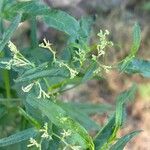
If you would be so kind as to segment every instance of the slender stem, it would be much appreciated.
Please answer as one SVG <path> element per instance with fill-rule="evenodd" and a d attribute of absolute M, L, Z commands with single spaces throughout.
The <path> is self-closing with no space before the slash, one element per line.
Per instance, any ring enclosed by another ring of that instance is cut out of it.
<path fill-rule="evenodd" d="M 3 70 L 2 72 L 5 86 L 6 92 L 6 98 L 9 98 L 7 99 L 11 98 L 11 89 L 10 84 L 9 71 L 7 70 Z"/>
<path fill-rule="evenodd" d="M 6 98 L 9 98 L 7 99 L 11 98 L 11 91 L 10 82 L 9 71 L 4 69 L 2 70 L 2 74 L 4 82 L 6 93 Z M 0 19 L 0 31 L 2 35 L 4 31 L 3 21 L 4 20 Z M 3 57 L 4 56 L 4 52 L 2 52 L 0 56 Z M 1 5 L 0 12 L 2 8 L 2 7 Z"/>
<path fill-rule="evenodd" d="M 37 32 L 36 27 L 37 29 L 36 18 L 34 17 L 32 17 L 30 21 L 31 25 L 31 36 L 30 34 L 31 38 L 30 36 L 31 40 L 31 48 L 36 48 L 38 44 L 37 36 Z"/>

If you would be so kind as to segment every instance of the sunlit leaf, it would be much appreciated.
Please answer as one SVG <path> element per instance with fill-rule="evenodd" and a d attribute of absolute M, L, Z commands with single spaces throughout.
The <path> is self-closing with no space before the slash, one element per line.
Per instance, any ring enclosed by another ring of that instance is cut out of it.
<path fill-rule="evenodd" d="M 123 150 L 126 144 L 134 137 L 138 135 L 141 131 L 136 131 L 132 132 L 124 136 L 119 139 L 118 140 L 110 149 L 111 150 Z"/>
<path fill-rule="evenodd" d="M 27 99 L 27 103 L 33 107 L 40 110 L 41 111 L 43 115 L 47 116 L 51 122 L 55 124 L 55 125 L 61 129 L 65 129 L 68 130 L 68 129 L 72 132 L 72 136 L 70 136 L 70 138 L 72 137 L 73 139 L 73 141 L 72 141 L 74 144 L 77 143 L 83 147 L 83 149 L 85 148 L 89 148 L 90 150 L 94 150 L 93 143 L 91 138 L 88 134 L 86 130 L 78 123 L 76 122 L 68 116 L 67 117 L 67 113 L 59 106 L 55 103 L 51 101 L 43 99 L 38 99 L 33 95 L 29 95 Z"/>
<path fill-rule="evenodd" d="M 13 21 L 8 28 L 4 33 L 2 38 L 0 42 L 0 53 L 4 48 L 5 46 L 8 42 L 17 28 L 21 20 L 21 16 L 23 15 L 19 14 L 13 19 Z"/>
<path fill-rule="evenodd" d="M 144 77 L 150 78 L 150 61 L 146 60 L 137 59 L 133 59 L 128 65 L 124 71 L 129 74 L 135 74 L 136 73 L 142 75 Z"/>
<path fill-rule="evenodd" d="M 8 146 L 9 145 L 18 143 L 23 141 L 28 140 L 32 137 L 34 137 L 36 134 L 36 130 L 32 128 L 28 129 L 27 129 L 23 131 L 17 133 L 8 137 L 0 139 L 0 147 Z"/>

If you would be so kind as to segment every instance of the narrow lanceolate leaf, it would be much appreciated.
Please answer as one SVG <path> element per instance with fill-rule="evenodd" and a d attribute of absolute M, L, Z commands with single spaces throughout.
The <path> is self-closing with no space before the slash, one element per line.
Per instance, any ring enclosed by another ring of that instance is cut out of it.
<path fill-rule="evenodd" d="M 1 41 L 0 42 L 0 52 L 1 52 L 10 39 L 17 28 L 21 20 L 21 16 L 23 15 L 19 14 L 13 19 L 13 21 L 8 28 L 4 33 Z"/>
<path fill-rule="evenodd" d="M 93 17 L 82 17 L 80 21 L 79 22 L 80 26 L 80 30 L 77 32 L 79 32 L 79 36 L 82 38 L 83 42 L 88 42 L 88 38 L 89 39 L 92 26 L 92 25 L 94 22 L 95 21 Z"/>
<path fill-rule="evenodd" d="M 136 85 L 133 85 L 130 89 L 121 93 L 117 98 L 116 110 L 116 114 L 115 118 L 116 117 L 115 121 L 116 127 L 120 127 L 122 125 L 123 119 L 123 112 L 124 104 L 129 101 L 133 100 L 136 92 L 137 87 L 136 89 Z"/>
<path fill-rule="evenodd" d="M 8 137 L 0 139 L 0 147 L 2 147 L 18 143 L 24 141 L 25 141 L 31 138 L 31 137 L 35 137 L 37 133 L 37 132 L 34 128 L 30 128 L 28 129 L 27 129 L 23 131 L 17 133 Z"/>
<path fill-rule="evenodd" d="M 94 138 L 94 142 L 96 150 L 103 150 L 108 149 L 108 148 L 113 141 L 115 140 L 118 129 L 121 127 L 123 119 L 123 114 L 124 104 L 130 100 L 132 100 L 134 97 L 136 89 L 136 86 L 134 85 L 128 90 L 123 92 L 117 97 L 116 112 L 114 117 L 110 119 L 110 120 L 97 135 L 95 139 Z"/>
<path fill-rule="evenodd" d="M 94 61 L 88 68 L 85 73 L 83 77 L 82 82 L 85 82 L 93 78 L 94 74 L 94 72 L 97 68 L 97 65 Z"/>
<path fill-rule="evenodd" d="M 133 40 L 131 48 L 131 54 L 134 55 L 136 54 L 140 46 L 141 38 L 141 32 L 139 24 L 136 23 L 134 26 L 133 31 Z"/>
<path fill-rule="evenodd" d="M 88 115 L 98 114 L 102 114 L 106 112 L 108 113 L 114 110 L 113 106 L 112 106 L 108 104 L 102 104 L 94 103 L 96 104 L 92 103 L 86 103 L 72 102 L 67 102 L 67 105 L 71 106 L 69 107 L 74 107 L 79 108 L 77 109 Z"/>
<path fill-rule="evenodd" d="M 78 123 L 74 121 L 74 120 L 67 116 L 67 114 L 60 106 L 53 102 L 45 99 L 38 99 L 33 95 L 29 95 L 27 98 L 27 103 L 33 107 L 34 108 L 38 110 L 40 110 L 43 115 L 48 117 L 50 121 L 54 124 L 59 128 L 61 129 L 70 130 L 71 132 L 70 138 L 71 144 L 75 144 L 80 146 L 84 149 L 94 150 L 94 148 L 93 143 L 91 138 L 88 134 L 86 130 Z"/>
<path fill-rule="evenodd" d="M 144 77 L 150 78 L 150 61 L 147 60 L 133 59 L 126 68 L 125 71 L 126 73 L 131 74 L 135 74 L 136 73 L 142 75 Z"/>
<path fill-rule="evenodd" d="M 134 137 L 138 135 L 141 131 L 136 131 L 132 132 L 120 138 L 110 149 L 111 150 L 123 150 L 126 144 Z"/>
<path fill-rule="evenodd" d="M 64 32 L 69 35 L 73 37 L 77 37 L 78 36 L 77 33 L 79 29 L 79 24 L 77 20 L 71 16 L 64 12 L 59 10 L 50 10 L 50 13 L 48 15 L 44 15 L 43 18 L 45 23 L 50 27 L 52 27 L 59 30 Z"/>
<path fill-rule="evenodd" d="M 95 150 L 105 150 L 104 147 L 107 147 L 107 143 L 109 143 L 109 139 L 113 133 L 114 132 L 115 124 L 115 117 L 113 116 L 108 122 L 96 136 L 94 140 Z"/>
<path fill-rule="evenodd" d="M 28 74 L 24 75 L 24 73 L 22 76 L 15 80 L 18 84 L 18 82 L 23 82 L 32 81 L 40 78 L 49 77 L 57 77 L 55 76 L 60 77 L 65 77 L 63 78 L 69 77 L 69 73 L 68 70 L 61 68 L 54 68 L 50 69 L 46 69 L 41 71 L 37 71 L 36 73 L 36 71 L 32 74 L 26 75 Z"/>
<path fill-rule="evenodd" d="M 141 38 L 141 34 L 140 36 L 141 32 L 140 27 L 137 23 L 134 25 L 133 32 L 133 41 L 131 47 L 131 49 L 129 55 L 120 63 L 118 67 L 121 72 L 122 70 L 122 72 L 126 70 L 126 69 L 135 57 L 136 54 L 140 46 Z"/>
<path fill-rule="evenodd" d="M 69 104 L 71 103 L 68 104 L 68 103 L 59 102 L 58 105 L 59 105 L 66 111 L 68 115 L 72 117 L 73 119 L 77 121 L 84 127 L 89 131 L 94 130 L 99 130 L 100 128 L 100 126 L 94 121 L 85 113 L 81 110 L 83 109 L 79 109 L 80 108 L 75 106 L 76 103 Z M 74 108 L 79 108 L 77 109 L 75 109 Z M 71 111 L 73 110 L 74 109 L 74 110 L 75 111 Z"/>

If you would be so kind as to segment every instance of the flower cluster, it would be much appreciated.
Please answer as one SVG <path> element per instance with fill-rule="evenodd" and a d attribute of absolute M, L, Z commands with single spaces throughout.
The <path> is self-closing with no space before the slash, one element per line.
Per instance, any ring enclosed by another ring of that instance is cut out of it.
<path fill-rule="evenodd" d="M 36 85 L 39 89 L 39 95 L 37 97 L 38 99 L 42 98 L 46 99 L 44 98 L 50 98 L 49 94 L 45 92 L 42 88 L 41 83 L 40 85 L 40 81 L 36 81 L 32 83 L 31 83 L 24 87 L 23 85 L 22 88 L 23 92 L 27 93 L 28 92 L 31 90 L 34 85 Z"/>
<path fill-rule="evenodd" d="M 53 55 L 53 63 L 58 64 L 60 68 L 61 67 L 65 67 L 69 70 L 70 74 L 70 77 L 71 79 L 75 77 L 78 73 L 75 69 L 73 69 L 67 64 L 62 61 L 57 60 L 56 55 L 56 53 L 51 47 L 52 44 L 47 40 L 44 38 L 43 43 L 42 42 L 39 46 L 46 49 L 49 49 L 50 51 Z"/>
<path fill-rule="evenodd" d="M 56 135 L 58 134 L 53 133 L 50 135 L 49 136 L 48 129 L 48 123 L 46 122 L 43 127 L 44 128 L 39 129 L 39 133 L 40 132 L 42 133 L 40 137 L 40 141 L 38 142 L 37 143 L 36 139 L 30 138 L 29 143 L 27 146 L 28 147 L 32 147 L 34 146 L 40 150 L 41 150 L 42 141 L 45 139 L 53 140 L 52 136 L 54 136 L 60 140 L 64 145 L 63 150 L 67 150 L 68 148 L 72 150 L 80 150 L 81 148 L 81 146 L 73 145 L 72 145 L 68 143 L 67 144 L 66 138 L 67 138 L 72 134 L 71 130 L 68 129 L 68 130 L 63 129 L 63 132 L 59 133 L 63 136 Z"/>
<path fill-rule="evenodd" d="M 29 67 L 27 66 L 32 67 L 35 65 L 28 60 L 22 55 L 14 44 L 10 41 L 8 42 L 8 46 L 12 54 L 13 58 L 8 61 L 8 62 L 3 61 L 0 63 L 6 65 L 6 69 L 9 69 L 10 70 L 12 66 L 17 67 Z"/>
<path fill-rule="evenodd" d="M 56 62 L 58 63 L 60 67 L 65 67 L 69 70 L 70 74 L 70 78 L 72 79 L 79 73 L 77 71 L 68 66 L 69 65 L 61 61 Z"/>
<path fill-rule="evenodd" d="M 27 147 L 31 147 L 34 146 L 38 148 L 40 147 L 40 145 L 35 139 L 31 138 L 30 138 L 29 142 L 31 143 L 27 145 Z"/>
<path fill-rule="evenodd" d="M 76 56 L 73 57 L 74 62 L 79 62 L 82 67 L 83 63 L 86 59 L 86 52 L 83 50 L 79 49 L 78 51 L 75 51 Z"/>
<path fill-rule="evenodd" d="M 112 42 L 107 40 L 107 35 L 109 35 L 109 31 L 107 30 L 106 29 L 104 33 L 101 29 L 100 31 L 97 35 L 99 36 L 100 43 L 97 45 L 98 57 L 103 56 L 105 55 L 105 51 L 104 51 L 107 46 L 113 46 L 113 43 Z"/>
<path fill-rule="evenodd" d="M 46 122 L 43 127 L 43 128 L 38 131 L 42 132 L 41 138 L 52 139 L 52 138 L 48 133 L 48 123 Z"/>
<path fill-rule="evenodd" d="M 53 61 L 55 64 L 56 60 L 56 52 L 52 49 L 51 45 L 52 45 L 49 41 L 44 38 L 43 41 L 43 43 L 39 44 L 39 48 L 40 47 L 50 50 L 50 51 L 53 55 Z"/>
<path fill-rule="evenodd" d="M 107 35 L 109 35 L 109 31 L 107 30 L 106 29 L 104 33 L 101 29 L 100 31 L 97 35 L 99 36 L 99 40 L 100 42 L 97 46 L 97 55 L 92 54 L 94 55 L 92 55 L 92 60 L 93 60 L 100 66 L 93 72 L 96 74 L 100 73 L 102 70 L 106 70 L 105 71 L 107 74 L 112 67 L 110 66 L 104 65 L 99 62 L 98 58 L 100 58 L 100 57 L 105 55 L 105 48 L 108 46 L 113 46 L 113 45 L 112 41 L 107 40 Z"/>

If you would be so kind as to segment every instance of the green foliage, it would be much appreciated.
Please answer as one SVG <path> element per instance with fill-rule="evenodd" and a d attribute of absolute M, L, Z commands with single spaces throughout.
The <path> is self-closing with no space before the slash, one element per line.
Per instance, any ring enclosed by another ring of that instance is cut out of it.
<path fill-rule="evenodd" d="M 132 38 L 133 39 L 130 52 L 128 56 L 122 61 L 121 60 L 121 64 L 119 64 L 119 68 L 121 71 L 125 71 L 129 65 L 136 55 L 140 46 L 141 38 L 140 32 L 141 33 L 140 27 L 136 22 L 133 29 L 133 33 Z"/>
<path fill-rule="evenodd" d="M 116 111 L 114 116 L 110 118 L 110 120 L 108 122 L 97 135 L 94 140 L 95 145 L 95 149 L 100 150 L 102 150 L 109 149 L 113 142 L 117 140 L 116 138 L 118 130 L 122 127 L 124 116 L 123 117 L 124 109 L 124 104 L 130 100 L 133 100 L 135 94 L 136 88 L 136 86 L 134 85 L 128 90 L 123 92 L 117 97 L 116 104 Z M 117 145 L 119 145 L 118 143 Z"/>
<path fill-rule="evenodd" d="M 127 143 L 128 142 L 134 137 L 140 133 L 142 131 L 136 131 L 132 132 L 120 138 L 110 149 L 111 150 L 123 150 L 125 146 Z"/>
<path fill-rule="evenodd" d="M 141 38 L 140 32 L 141 33 L 140 27 L 137 23 L 134 25 L 133 32 L 133 41 L 131 46 L 131 50 L 130 54 L 132 55 L 136 55 L 137 52 L 140 46 Z"/>
<path fill-rule="evenodd" d="M 130 74 L 137 73 L 143 76 L 144 77 L 150 78 L 150 66 L 149 68 L 150 64 L 150 61 L 146 60 L 136 59 L 137 58 L 134 59 L 130 62 L 125 70 L 126 73 Z"/>
<path fill-rule="evenodd" d="M 34 137 L 36 134 L 36 130 L 32 128 L 28 129 L 25 130 L 10 136 L 6 138 L 0 139 L 0 147 L 2 147 L 18 143 L 24 141 L 29 140 L 29 138 Z"/>
<path fill-rule="evenodd" d="M 94 20 L 92 17 L 82 17 L 79 21 L 65 12 L 50 8 L 45 4 L 35 0 L 29 1 L 6 0 L 0 2 L 1 13 L 0 14 L 2 23 L 4 20 L 11 21 L 9 28 L 4 31 L 0 44 L 0 50 L 4 52 L 0 59 L 0 68 L 7 70 L 12 74 L 11 78 L 7 77 L 11 82 L 7 81 L 11 87 L 10 91 L 11 93 L 9 97 L 6 97 L 5 92 L 6 89 L 0 84 L 0 88 L 3 91 L 0 96 L 0 121 L 0 125 L 6 124 L 5 116 L 9 117 L 11 120 L 19 116 L 21 120 L 19 125 L 18 123 L 15 129 L 17 133 L 7 137 L 0 139 L 0 147 L 4 147 L 10 145 L 14 145 L 21 142 L 22 147 L 17 147 L 16 150 L 22 150 L 30 148 L 42 150 L 47 150 L 51 149 L 56 150 L 61 149 L 82 150 L 104 150 L 108 149 L 115 150 L 119 150 L 123 149 L 127 142 L 140 132 L 138 130 L 118 139 L 117 134 L 119 130 L 120 130 L 125 119 L 125 104 L 133 99 L 136 91 L 136 86 L 134 85 L 129 89 L 121 93 L 116 100 L 116 110 L 113 105 L 103 104 L 98 104 L 70 102 L 64 102 L 60 97 L 64 92 L 88 81 L 92 79 L 99 79 L 113 67 L 105 65 L 100 59 L 105 56 L 107 46 L 113 46 L 113 43 L 107 39 L 109 32 L 100 30 L 98 34 L 99 40 L 95 52 L 90 48 L 89 44 L 90 34 Z M 140 45 L 141 40 L 140 33 L 140 28 L 138 24 L 135 24 L 133 31 L 133 42 L 131 46 L 130 54 L 120 63 L 117 64 L 117 69 L 130 74 L 137 73 L 145 77 L 150 77 L 149 61 L 139 59 L 135 57 Z M 57 54 L 48 40 L 44 39 L 44 42 L 38 45 L 38 40 L 36 36 L 36 21 L 42 21 L 49 26 L 67 34 L 66 45 L 61 54 Z M 17 29 L 19 24 L 24 21 L 31 21 L 31 46 L 25 49 L 24 56 L 22 53 L 22 46 L 19 50 L 10 40 Z M 98 123 L 91 119 L 91 115 L 98 114 L 100 115 L 104 113 L 108 113 L 110 117 L 102 129 Z M 97 133 L 94 138 L 90 135 L 91 131 Z M 13 99 L 17 97 L 17 102 Z"/>
<path fill-rule="evenodd" d="M 0 42 L 0 53 L 4 48 L 5 46 L 9 41 L 13 34 L 17 28 L 21 20 L 21 16 L 23 15 L 20 14 L 16 16 L 13 20 L 13 21 L 9 27 L 6 31 L 6 33 L 5 31 L 1 41 Z"/>

